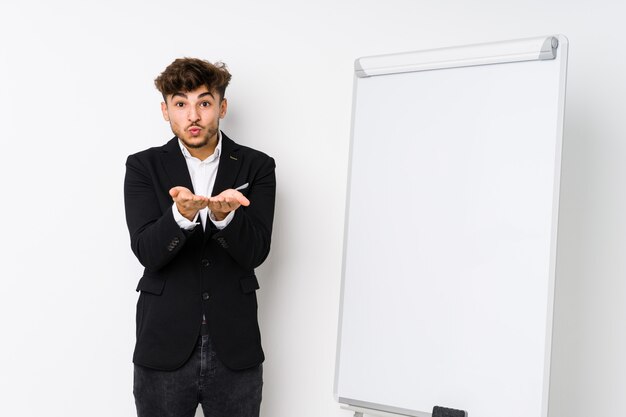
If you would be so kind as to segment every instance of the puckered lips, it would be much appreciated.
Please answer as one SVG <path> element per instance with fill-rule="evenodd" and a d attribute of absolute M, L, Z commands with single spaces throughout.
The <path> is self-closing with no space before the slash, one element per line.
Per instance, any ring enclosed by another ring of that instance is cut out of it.
<path fill-rule="evenodd" d="M 191 136 L 195 137 L 201 134 L 202 128 L 194 125 L 195 126 L 191 126 L 187 129 Z"/>

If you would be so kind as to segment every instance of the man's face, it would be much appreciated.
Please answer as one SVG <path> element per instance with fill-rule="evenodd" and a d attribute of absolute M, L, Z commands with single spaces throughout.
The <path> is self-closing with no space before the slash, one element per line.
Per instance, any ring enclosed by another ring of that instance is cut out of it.
<path fill-rule="evenodd" d="M 166 102 L 161 103 L 163 117 L 169 122 L 173 132 L 188 148 L 197 149 L 206 146 L 210 143 L 217 144 L 217 135 L 219 128 L 219 120 L 225 116 L 227 108 L 227 99 L 221 99 L 217 91 L 209 91 L 205 85 L 192 91 L 175 93 L 166 97 Z"/>

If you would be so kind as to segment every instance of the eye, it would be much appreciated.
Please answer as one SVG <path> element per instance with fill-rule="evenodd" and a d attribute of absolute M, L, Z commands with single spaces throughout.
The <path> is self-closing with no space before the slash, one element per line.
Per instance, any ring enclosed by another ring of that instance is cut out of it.
<path fill-rule="evenodd" d="M 208 107 L 212 104 L 208 101 L 204 101 L 200 104 L 201 106 L 202 107 Z"/>
<path fill-rule="evenodd" d="M 176 102 L 174 105 L 177 107 L 183 107 L 184 105 L 184 103 L 182 102 Z"/>

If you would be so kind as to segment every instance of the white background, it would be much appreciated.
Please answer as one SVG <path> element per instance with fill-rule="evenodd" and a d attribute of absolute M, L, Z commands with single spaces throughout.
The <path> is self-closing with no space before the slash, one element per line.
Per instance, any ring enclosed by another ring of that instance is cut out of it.
<path fill-rule="evenodd" d="M 626 334 L 623 330 L 626 319 L 626 200 L 624 189 L 626 151 L 624 113 L 626 107 L 625 4 L 615 1 L 476 0 L 402 1 L 147 1 L 3 1 L 0 6 L 0 157 L 2 286 L 0 292 L 0 414 L 10 416 L 130 416 L 134 413 L 131 357 L 134 338 L 135 286 L 142 270 L 131 253 L 123 212 L 122 185 L 126 155 L 164 142 L 172 136 L 158 109 L 160 98 L 151 81 L 177 56 L 195 56 L 227 62 L 234 76 L 227 93 L 230 107 L 223 130 L 237 140 L 275 156 L 279 183 L 272 255 L 260 270 L 260 315 L 266 359 L 263 416 L 348 417 L 332 399 L 354 59 L 360 56 L 559 33 L 570 39 L 568 85 L 565 121 L 553 363 L 552 416 L 612 415 L 626 405 Z M 371 209 L 382 222 L 400 201 Z"/>

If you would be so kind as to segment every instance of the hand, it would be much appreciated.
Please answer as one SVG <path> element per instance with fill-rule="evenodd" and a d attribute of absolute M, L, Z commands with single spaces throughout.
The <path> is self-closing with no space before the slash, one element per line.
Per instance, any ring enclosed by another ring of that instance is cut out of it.
<path fill-rule="evenodd" d="M 233 189 L 227 189 L 218 195 L 208 199 L 208 206 L 216 220 L 220 221 L 224 219 L 230 212 L 235 210 L 241 206 L 250 206 L 250 201 L 240 192 Z"/>
<path fill-rule="evenodd" d="M 177 186 L 170 189 L 169 193 L 176 204 L 177 208 L 181 215 L 192 222 L 198 211 L 208 206 L 209 200 L 207 197 L 196 195 L 186 188 L 181 186 Z"/>

